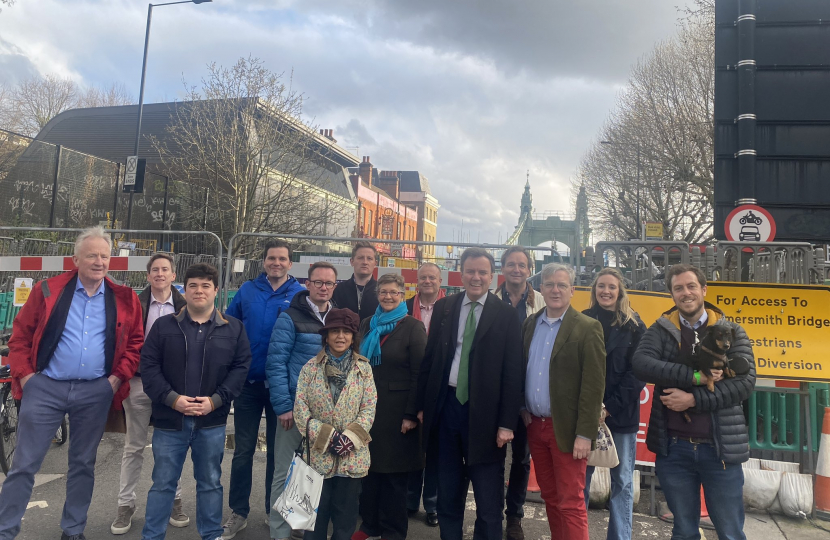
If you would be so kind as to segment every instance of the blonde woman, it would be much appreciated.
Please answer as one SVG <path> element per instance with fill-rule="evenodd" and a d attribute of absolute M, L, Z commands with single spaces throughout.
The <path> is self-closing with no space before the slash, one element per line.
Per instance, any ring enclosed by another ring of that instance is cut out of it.
<path fill-rule="evenodd" d="M 611 497 L 609 501 L 610 516 L 607 536 L 608 540 L 631 539 L 633 518 L 633 475 L 636 452 L 636 435 L 639 428 L 639 410 L 640 394 L 645 384 L 635 377 L 632 370 L 632 357 L 646 328 L 636 312 L 632 310 L 621 273 L 616 268 L 605 268 L 598 273 L 592 285 L 590 307 L 582 313 L 598 320 L 602 324 L 606 350 L 606 383 L 603 402 L 603 414 L 614 439 L 620 461 L 619 465 L 611 470 Z M 588 468 L 586 475 L 585 494 L 587 508 L 593 466 Z"/>

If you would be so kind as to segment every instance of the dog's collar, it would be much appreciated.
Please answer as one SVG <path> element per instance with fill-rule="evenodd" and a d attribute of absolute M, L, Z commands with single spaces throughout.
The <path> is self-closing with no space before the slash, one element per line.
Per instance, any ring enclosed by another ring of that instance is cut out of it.
<path fill-rule="evenodd" d="M 728 362 L 728 359 L 725 353 L 717 353 L 711 350 L 705 346 L 701 344 L 700 343 L 700 348 L 705 352 L 711 355 L 716 357 L 725 362 Z"/>

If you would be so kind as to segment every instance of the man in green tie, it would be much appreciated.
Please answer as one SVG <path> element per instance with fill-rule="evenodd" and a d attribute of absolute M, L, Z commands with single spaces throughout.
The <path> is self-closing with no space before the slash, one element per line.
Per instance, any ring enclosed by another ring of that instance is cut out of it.
<path fill-rule="evenodd" d="M 462 540 L 463 520 L 469 481 L 473 485 L 476 507 L 475 540 L 501 540 L 504 498 L 504 464 L 507 442 L 512 440 L 522 402 L 522 361 L 521 330 L 514 309 L 488 292 L 495 272 L 494 260 L 491 254 L 481 248 L 468 248 L 462 253 L 460 261 L 464 291 L 436 302 L 430 324 L 428 344 L 419 374 L 418 415 L 424 426 L 423 443 L 426 448 L 431 437 L 437 437 L 439 458 L 438 517 L 441 540 Z"/>

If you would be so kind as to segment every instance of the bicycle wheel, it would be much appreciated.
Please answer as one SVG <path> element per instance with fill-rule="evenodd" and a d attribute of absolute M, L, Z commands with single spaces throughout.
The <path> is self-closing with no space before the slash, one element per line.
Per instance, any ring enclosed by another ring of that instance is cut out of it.
<path fill-rule="evenodd" d="M 5 383 L 0 390 L 0 469 L 5 475 L 11 467 L 16 445 L 16 434 L 18 422 L 18 407 L 12 395 L 10 383 Z"/>
<path fill-rule="evenodd" d="M 68 437 L 68 423 L 65 415 L 57 431 L 53 442 L 58 445 L 63 445 L 67 441 Z"/>

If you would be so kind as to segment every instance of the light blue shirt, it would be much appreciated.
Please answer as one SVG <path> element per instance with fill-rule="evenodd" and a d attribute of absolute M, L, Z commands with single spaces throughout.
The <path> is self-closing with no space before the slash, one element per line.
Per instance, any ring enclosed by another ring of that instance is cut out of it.
<path fill-rule="evenodd" d="M 105 376 L 105 342 L 106 324 L 105 301 L 105 284 L 103 280 L 96 293 L 89 297 L 79 279 L 71 303 L 65 326 L 54 353 L 43 373 L 52 379 L 61 380 L 91 380 Z"/>
<path fill-rule="evenodd" d="M 525 383 L 526 408 L 532 415 L 545 418 L 551 416 L 550 381 L 550 366 L 553 347 L 561 325 L 562 317 L 550 320 L 544 312 L 538 318 L 530 346 Z"/>

